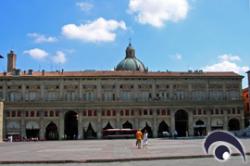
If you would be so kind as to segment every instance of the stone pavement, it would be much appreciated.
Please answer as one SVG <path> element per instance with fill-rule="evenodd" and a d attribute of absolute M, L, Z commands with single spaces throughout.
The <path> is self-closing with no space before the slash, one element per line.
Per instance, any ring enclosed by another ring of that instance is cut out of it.
<path fill-rule="evenodd" d="M 96 162 L 119 161 L 147 160 L 160 159 L 175 159 L 194 158 L 209 157 L 204 154 L 203 147 L 203 139 L 195 140 L 179 140 L 157 139 L 150 139 L 149 144 L 146 148 L 140 149 L 136 148 L 134 139 L 124 139 L 122 140 L 93 140 L 71 141 L 56 141 L 34 142 L 30 142 L 0 143 L 0 163 L 36 163 L 52 163 L 83 162 Z M 245 147 L 245 152 L 250 152 L 250 139 L 242 139 L 241 141 Z"/>

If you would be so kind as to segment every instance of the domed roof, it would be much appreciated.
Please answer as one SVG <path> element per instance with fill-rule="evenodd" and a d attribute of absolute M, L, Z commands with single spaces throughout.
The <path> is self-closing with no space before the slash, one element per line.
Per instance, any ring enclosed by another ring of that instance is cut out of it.
<path fill-rule="evenodd" d="M 140 60 L 136 58 L 135 54 L 135 50 L 132 46 L 130 42 L 129 45 L 126 50 L 126 55 L 125 59 L 124 59 L 119 63 L 115 69 L 117 71 L 135 71 L 146 72 L 147 70 L 144 65 Z"/>

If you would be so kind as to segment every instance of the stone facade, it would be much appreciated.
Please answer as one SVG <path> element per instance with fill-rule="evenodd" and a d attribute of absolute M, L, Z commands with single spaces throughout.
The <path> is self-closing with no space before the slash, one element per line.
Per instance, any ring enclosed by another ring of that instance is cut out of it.
<path fill-rule="evenodd" d="M 4 127 L 5 131 L 4 136 L 13 135 L 18 135 L 22 137 L 38 137 L 41 139 L 69 139 L 102 138 L 102 132 L 104 128 L 124 128 L 131 127 L 137 129 L 142 129 L 146 127 L 150 132 L 150 135 L 154 137 L 162 136 L 162 131 L 167 131 L 171 133 L 177 132 L 179 136 L 194 135 L 204 135 L 208 132 L 215 129 L 236 130 L 240 129 L 244 127 L 244 119 L 243 102 L 241 96 L 241 85 L 242 77 L 234 73 L 223 73 L 187 72 L 183 73 L 175 72 L 144 72 L 112 71 L 99 71 L 97 72 L 37 72 L 29 73 L 23 72 L 18 75 L 4 74 L 0 74 L 0 97 L 5 100 L 4 115 L 5 122 Z"/>

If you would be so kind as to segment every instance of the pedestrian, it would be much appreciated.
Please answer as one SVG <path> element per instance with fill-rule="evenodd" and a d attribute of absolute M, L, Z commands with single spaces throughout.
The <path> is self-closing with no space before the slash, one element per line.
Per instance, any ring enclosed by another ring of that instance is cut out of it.
<path fill-rule="evenodd" d="M 141 130 L 138 130 L 136 133 L 136 147 L 137 145 L 138 149 L 141 149 L 141 145 L 142 137 L 143 136 Z"/>
<path fill-rule="evenodd" d="M 143 147 L 145 147 L 148 143 L 148 134 L 147 130 L 145 130 L 143 136 Z"/>

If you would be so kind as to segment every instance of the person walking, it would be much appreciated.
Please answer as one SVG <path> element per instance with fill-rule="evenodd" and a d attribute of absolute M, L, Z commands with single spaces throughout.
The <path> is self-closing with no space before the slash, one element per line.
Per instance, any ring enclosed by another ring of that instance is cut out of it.
<path fill-rule="evenodd" d="M 147 130 L 145 130 L 143 136 L 143 142 L 142 140 L 143 144 L 143 148 L 144 147 L 148 144 L 148 134 Z"/>
<path fill-rule="evenodd" d="M 137 145 L 138 149 L 141 149 L 141 145 L 142 137 L 143 136 L 141 130 L 138 130 L 136 133 L 136 147 Z"/>

